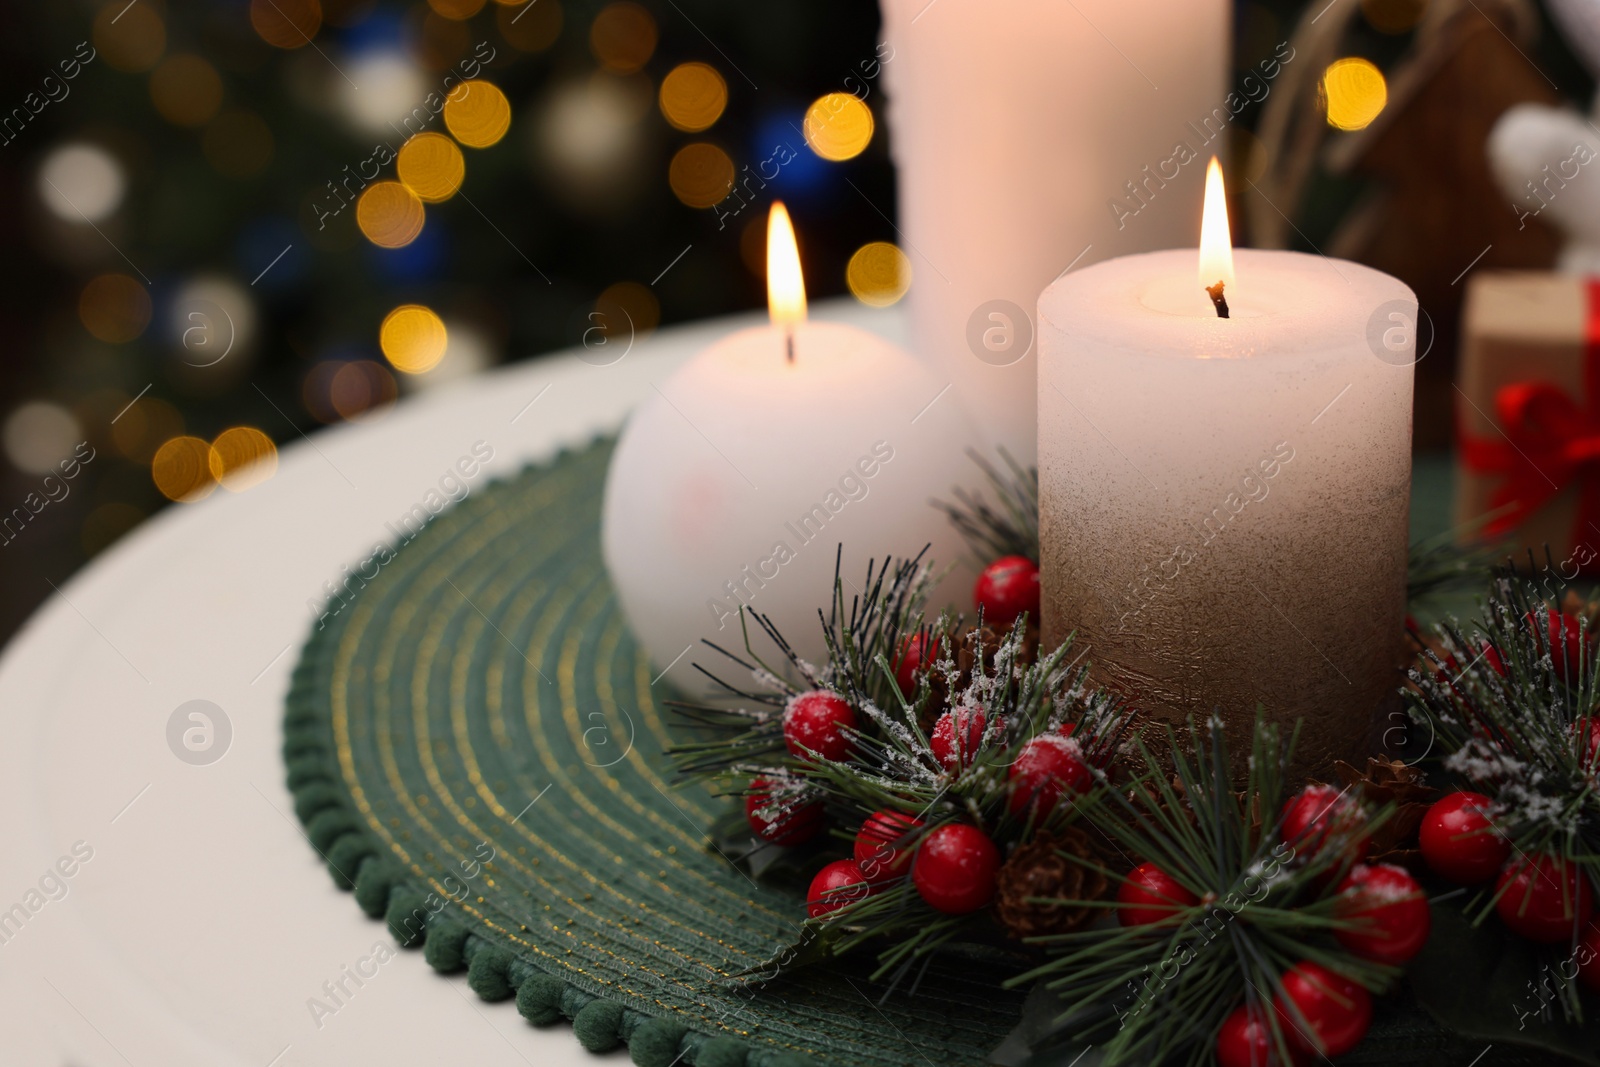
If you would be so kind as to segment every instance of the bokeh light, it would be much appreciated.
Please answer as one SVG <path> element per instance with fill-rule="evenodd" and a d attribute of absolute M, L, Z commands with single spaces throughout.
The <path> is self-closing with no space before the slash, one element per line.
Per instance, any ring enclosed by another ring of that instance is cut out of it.
<path fill-rule="evenodd" d="M 163 20 L 150 4 L 129 4 L 124 0 L 111 0 L 99 9 L 92 26 L 91 39 L 98 58 L 114 69 L 131 73 L 148 71 L 156 65 L 165 50 L 166 32 Z"/>
<path fill-rule="evenodd" d="M 1358 130 L 1366 127 L 1380 114 L 1387 101 L 1387 89 L 1383 74 L 1368 60 L 1356 56 L 1335 60 L 1326 68 L 1320 83 L 1321 95 L 1329 125 L 1341 130 Z"/>
<path fill-rule="evenodd" d="M 870 143 L 874 130 L 874 119 L 871 111 L 863 101 L 851 94 L 838 92 L 827 94 L 815 101 L 807 110 L 804 121 L 804 133 L 807 143 L 818 156 L 831 161 L 844 161 L 859 155 Z"/>
<path fill-rule="evenodd" d="M 92 336 L 107 343 L 126 343 L 140 336 L 150 321 L 152 309 L 149 293 L 140 282 L 125 274 L 109 273 L 94 278 L 86 285 L 80 296 L 78 307 L 80 321 Z"/>
<path fill-rule="evenodd" d="M 1411 31 L 1418 23 L 1427 6 L 1427 0 L 1362 0 L 1361 5 L 1364 17 L 1371 26 L 1381 32 L 1389 34 L 1399 34 Z"/>
<path fill-rule="evenodd" d="M 728 92 L 725 80 L 714 68 L 702 62 L 686 62 L 674 68 L 662 82 L 659 94 L 659 105 L 663 115 L 673 127 L 688 132 L 700 132 L 710 127 L 720 118 L 728 102 Z"/>
<path fill-rule="evenodd" d="M 225 359 L 238 359 L 252 350 L 257 330 L 256 306 L 249 291 L 231 278 L 222 275 L 208 274 L 193 278 L 179 287 L 162 313 L 167 342 L 182 361 L 196 367 L 211 367 Z"/>
<path fill-rule="evenodd" d="M 188 503 L 203 499 L 214 491 L 216 482 L 211 466 L 211 443 L 197 437 L 182 435 L 167 440 L 157 450 L 151 462 L 151 477 L 156 487 L 167 499 Z"/>
<path fill-rule="evenodd" d="M 264 121 L 254 113 L 246 110 L 228 110 L 206 126 L 201 139 L 202 151 L 213 168 L 226 177 L 247 178 L 259 173 L 271 162 L 275 149 L 275 142 L 270 129 Z"/>
<path fill-rule="evenodd" d="M 356 217 L 358 226 L 365 237 L 374 244 L 384 248 L 401 248 L 414 240 L 424 227 L 425 215 L 422 202 L 410 188 L 398 181 L 380 181 L 369 186 L 362 193 L 356 204 Z"/>
<path fill-rule="evenodd" d="M 125 189 L 123 169 L 114 157 L 102 147 L 85 143 L 73 143 L 54 149 L 45 159 L 39 171 L 39 194 L 46 207 L 59 218 L 73 223 L 98 222 L 113 213 L 121 203 Z"/>
<path fill-rule="evenodd" d="M 152 461 L 159 446 L 168 439 L 182 434 L 184 427 L 183 417 L 176 407 L 163 400 L 147 395 L 128 405 L 126 398 L 110 427 L 113 444 L 124 457 L 138 463 L 148 463 Z"/>
<path fill-rule="evenodd" d="M 321 5 L 317 0 L 250 0 L 250 21 L 257 34 L 268 44 L 283 49 L 297 49 L 309 44 L 320 28 L 322 19 Z"/>
<path fill-rule="evenodd" d="M 448 343 L 448 334 L 443 322 L 431 309 L 420 305 L 408 304 L 393 309 L 382 322 L 379 333 L 380 348 L 394 368 L 406 374 L 423 374 L 435 367 L 443 357 Z"/>
<path fill-rule="evenodd" d="M 58 404 L 42 401 L 34 401 L 20 405 L 6 418 L 2 433 L 6 456 L 17 469 L 29 474 L 59 473 L 58 464 L 73 454 L 77 445 L 83 441 L 81 427 L 71 412 Z"/>
<path fill-rule="evenodd" d="M 502 91 L 492 83 L 481 80 L 465 81 L 451 91 L 445 101 L 443 112 L 444 121 L 452 136 L 467 147 L 484 148 L 497 143 L 505 134 L 511 124 L 511 111 L 509 102 Z"/>
<path fill-rule="evenodd" d="M 203 58 L 188 53 L 168 57 L 152 73 L 149 86 L 151 98 L 158 112 L 168 121 L 181 126 L 201 126 L 210 120 L 221 107 L 223 91 L 222 81 L 215 68 Z"/>
<path fill-rule="evenodd" d="M 373 50 L 360 55 L 349 65 L 350 83 L 340 78 L 334 83 L 340 109 L 356 127 L 367 133 L 392 136 L 405 120 L 431 119 L 432 115 L 423 103 L 429 89 L 423 74 L 403 53 L 390 50 Z"/>
<path fill-rule="evenodd" d="M 625 281 L 611 284 L 600 294 L 595 303 L 592 325 L 600 330 L 607 340 L 618 342 L 620 348 L 632 340 L 643 338 L 655 330 L 660 320 L 660 304 L 651 288 L 637 282 Z"/>
<path fill-rule="evenodd" d="M 646 9 L 630 0 L 621 0 L 602 8 L 590 29 L 590 47 L 595 57 L 606 69 L 620 73 L 631 73 L 642 69 L 654 52 L 659 37 L 654 19 Z"/>
<path fill-rule="evenodd" d="M 396 165 L 398 178 L 423 201 L 433 203 L 446 201 L 454 195 L 463 181 L 465 168 L 463 154 L 450 138 L 435 132 L 423 132 L 409 139 L 399 150 Z"/>
<path fill-rule="evenodd" d="M 851 256 L 846 269 L 846 282 L 853 295 L 862 303 L 876 307 L 887 307 L 901 300 L 911 284 L 911 266 L 908 256 L 893 243 L 879 241 L 865 244 Z"/>
<path fill-rule="evenodd" d="M 457 20 L 462 20 L 470 18 L 483 8 L 486 0 L 428 0 L 429 6 L 438 14 L 448 19 Z"/>
<path fill-rule="evenodd" d="M 703 142 L 687 144 L 675 154 L 669 167 L 669 184 L 680 201 L 693 208 L 709 208 L 722 201 L 731 190 L 735 175 L 734 164 L 726 152 L 718 146 Z"/>
<path fill-rule="evenodd" d="M 496 12 L 496 21 L 501 34 L 510 45 L 520 51 L 532 53 L 546 50 L 558 39 L 563 25 L 563 12 L 558 0 L 530 0 L 526 2 L 498 0 L 499 6 Z"/>
<path fill-rule="evenodd" d="M 349 420 L 358 420 L 380 414 L 394 402 L 398 394 L 396 381 L 387 367 L 373 360 L 354 360 L 332 366 L 332 373 L 326 376 L 326 395 L 329 405 L 339 417 Z"/>
<path fill-rule="evenodd" d="M 225 430 L 212 441 L 208 461 L 211 476 L 225 489 L 234 492 L 241 492 L 272 477 L 278 466 L 277 450 L 272 440 L 258 428 L 239 426 Z"/>

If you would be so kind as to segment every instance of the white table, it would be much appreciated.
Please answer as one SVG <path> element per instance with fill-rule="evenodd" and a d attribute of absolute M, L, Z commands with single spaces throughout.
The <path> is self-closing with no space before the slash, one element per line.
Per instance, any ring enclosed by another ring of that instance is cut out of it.
<path fill-rule="evenodd" d="M 306 1002 L 389 935 L 333 885 L 295 821 L 279 755 L 282 696 L 312 617 L 306 603 L 372 547 L 477 440 L 490 442 L 496 456 L 474 485 L 616 427 L 628 410 L 685 357 L 723 333 L 761 319 L 754 315 L 662 331 L 610 366 L 591 365 L 572 353 L 524 363 L 405 401 L 368 425 L 341 425 L 283 448 L 276 476 L 238 496 L 221 491 L 199 504 L 169 508 L 75 576 L 35 614 L 0 656 L 0 1017 L 0 1059 L 4 1064 L 154 1067 L 290 1067 L 378 1062 L 559 1065 L 591 1062 L 564 1024 L 541 1032 L 523 1023 L 511 1003 L 483 1004 L 457 979 L 440 978 L 414 952 L 399 953 L 318 1026 Z M 179 705 L 200 698 L 222 707 L 233 732 L 224 756 L 208 765 L 186 764 L 168 747 L 167 722 Z M 816 317 L 848 320 L 900 340 L 903 318 L 850 303 L 814 307 Z M 27 896 L 64 856 L 71 876 L 45 886 L 61 899 Z M 76 864 L 70 854 L 77 841 L 93 858 Z M 5 911 L 44 902 L 24 919 Z M 287 443 L 288 425 L 266 428 Z"/>

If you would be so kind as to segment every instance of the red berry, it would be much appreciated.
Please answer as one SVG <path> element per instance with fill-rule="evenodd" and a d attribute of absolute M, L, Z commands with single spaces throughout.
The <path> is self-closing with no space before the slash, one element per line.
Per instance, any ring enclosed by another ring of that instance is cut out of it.
<path fill-rule="evenodd" d="M 1276 1051 L 1270 1027 L 1261 1008 L 1252 1009 L 1247 1005 L 1240 1005 L 1225 1019 L 1217 1038 L 1216 1055 L 1218 1067 L 1277 1067 L 1282 1062 Z M 1297 1050 L 1291 1045 L 1290 1052 L 1294 1056 Z"/>
<path fill-rule="evenodd" d="M 916 694 L 918 677 L 937 659 L 940 649 L 938 643 L 930 633 L 920 632 L 909 637 L 902 643 L 900 655 L 894 666 L 897 684 L 904 698 L 909 700 Z"/>
<path fill-rule="evenodd" d="M 917 849 L 912 869 L 912 881 L 922 898 L 936 910 L 949 914 L 966 914 L 985 906 L 993 897 L 1000 860 L 999 850 L 986 834 L 974 826 L 957 823 L 941 826 L 928 834 Z"/>
<path fill-rule="evenodd" d="M 1336 939 L 1357 956 L 1383 964 L 1398 965 L 1409 961 L 1424 947 L 1431 930 L 1431 910 L 1422 888 L 1410 874 L 1398 866 L 1357 864 L 1340 886 L 1337 911 L 1340 918 L 1359 922 L 1358 928 L 1335 930 Z"/>
<path fill-rule="evenodd" d="M 1334 1059 L 1352 1050 L 1367 1032 L 1372 1018 L 1372 1001 L 1367 990 L 1353 981 L 1310 961 L 1301 961 L 1283 975 L 1281 996 L 1274 1002 L 1291 1046 Z"/>
<path fill-rule="evenodd" d="M 1042 734 L 1028 741 L 1007 773 L 1011 781 L 1010 811 L 1016 815 L 1024 815 L 1030 807 L 1036 807 L 1039 819 L 1048 816 L 1062 797 L 1087 793 L 1093 785 L 1093 777 L 1076 741 L 1056 734 Z"/>
<path fill-rule="evenodd" d="M 836 762 L 845 759 L 851 751 L 852 743 L 844 729 L 855 729 L 857 722 L 855 712 L 842 696 L 822 690 L 813 690 L 792 699 L 784 713 L 783 730 L 786 747 L 791 754 L 804 760 L 815 757 Z"/>
<path fill-rule="evenodd" d="M 748 823 L 757 835 L 767 841 L 782 846 L 798 845 L 814 837 L 822 829 L 823 817 L 822 805 L 818 801 L 802 799 L 802 794 L 791 786 L 787 787 L 768 778 L 758 777 L 751 781 L 750 791 L 745 798 L 745 811 Z"/>
<path fill-rule="evenodd" d="M 1580 939 L 1576 959 L 1579 970 L 1579 979 L 1593 990 L 1600 991 L 1600 928 L 1592 924 L 1587 924 Z"/>
<path fill-rule="evenodd" d="M 1035 562 L 1022 556 L 1005 556 L 989 564 L 979 576 L 974 589 L 975 606 L 981 610 L 984 622 L 992 626 L 1009 627 L 1025 612 L 1033 621 L 1038 619 L 1041 601 L 1039 569 Z"/>
<path fill-rule="evenodd" d="M 1545 854 L 1536 854 L 1530 857 L 1519 855 L 1508 862 L 1496 883 L 1497 893 L 1496 910 L 1507 926 L 1527 939 L 1541 943 L 1569 942 L 1577 928 L 1588 923 L 1592 909 L 1592 893 L 1588 882 L 1575 865 L 1570 865 L 1561 857 Z"/>
<path fill-rule="evenodd" d="M 1457 792 L 1445 796 L 1429 807 L 1419 828 L 1419 847 L 1430 868 L 1442 877 L 1458 883 L 1471 884 L 1487 881 L 1500 870 L 1511 851 L 1511 844 L 1497 832 L 1489 815 L 1492 802 L 1487 796 L 1472 792 Z"/>
<path fill-rule="evenodd" d="M 982 745 L 987 723 L 984 711 L 976 708 L 957 708 L 943 713 L 936 722 L 929 740 L 934 758 L 948 771 L 957 772 L 971 765 Z M 996 727 L 996 733 L 1004 730 L 1004 719 Z"/>
<path fill-rule="evenodd" d="M 1548 618 L 1546 634 L 1556 675 L 1569 684 L 1577 685 L 1586 658 L 1584 653 L 1587 642 L 1587 635 L 1579 617 L 1571 613 L 1551 610 L 1547 612 Z M 1525 618 L 1530 628 L 1537 632 L 1539 628 L 1539 611 L 1528 612 Z"/>
<path fill-rule="evenodd" d="M 1366 857 L 1370 843 L 1365 827 L 1366 820 L 1358 802 L 1347 794 L 1331 785 L 1310 785 L 1286 804 L 1283 810 L 1282 838 L 1308 859 L 1323 858 L 1325 853 L 1333 851 L 1342 865 L 1356 864 Z"/>
<path fill-rule="evenodd" d="M 1117 901 L 1123 906 L 1117 910 L 1119 922 L 1125 927 L 1171 923 L 1179 909 L 1196 906 L 1200 900 L 1174 878 L 1152 863 L 1147 862 L 1134 869 L 1118 890 Z"/>
<path fill-rule="evenodd" d="M 869 895 L 871 890 L 863 873 L 854 861 L 840 860 L 829 863 L 821 869 L 811 882 L 807 896 L 807 912 L 811 919 L 836 911 Z"/>
<path fill-rule="evenodd" d="M 922 821 L 901 813 L 883 810 L 873 813 L 861 826 L 854 843 L 854 859 L 870 882 L 880 883 L 897 879 L 905 875 L 915 852 L 909 845 L 913 832 L 925 825 Z"/>

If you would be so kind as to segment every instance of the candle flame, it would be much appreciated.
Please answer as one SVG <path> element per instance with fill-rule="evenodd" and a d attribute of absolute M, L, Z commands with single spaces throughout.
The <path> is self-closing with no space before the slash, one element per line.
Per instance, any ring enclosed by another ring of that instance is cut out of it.
<path fill-rule="evenodd" d="M 767 280 L 770 317 L 773 325 L 789 330 L 805 320 L 807 312 L 805 288 L 795 235 L 788 213 L 782 202 L 774 202 L 769 215 L 767 242 Z"/>
<path fill-rule="evenodd" d="M 1217 158 L 1213 156 L 1207 168 L 1199 252 L 1199 280 L 1202 287 L 1208 288 L 1222 282 L 1225 292 L 1231 296 L 1235 282 L 1231 238 L 1223 176 Z"/>

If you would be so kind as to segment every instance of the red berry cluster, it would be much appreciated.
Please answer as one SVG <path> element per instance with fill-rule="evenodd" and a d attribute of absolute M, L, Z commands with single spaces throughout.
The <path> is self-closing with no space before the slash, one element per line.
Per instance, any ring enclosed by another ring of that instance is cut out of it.
<path fill-rule="evenodd" d="M 1600 990 L 1600 931 L 1588 923 L 1593 910 L 1593 892 L 1588 876 L 1564 857 L 1547 853 L 1513 854 L 1513 846 L 1496 826 L 1493 801 L 1483 794 L 1462 791 L 1449 794 L 1431 805 L 1419 829 L 1419 848 L 1432 871 L 1450 881 L 1471 886 L 1495 879 L 1497 914 L 1510 930 L 1531 941 L 1548 944 L 1570 942 L 1576 931 L 1588 961 L 1580 967 L 1580 977 L 1593 988 Z M 1588 741 L 1591 757 L 1596 743 Z"/>
<path fill-rule="evenodd" d="M 988 905 L 993 896 L 1001 857 L 997 845 L 981 830 L 967 823 L 949 823 L 922 835 L 923 821 L 899 812 L 877 811 L 865 821 L 856 835 L 853 859 L 831 862 L 814 877 L 808 893 L 808 914 L 816 919 L 871 895 L 908 876 L 917 891 L 929 905 L 946 914 L 966 914 Z"/>

